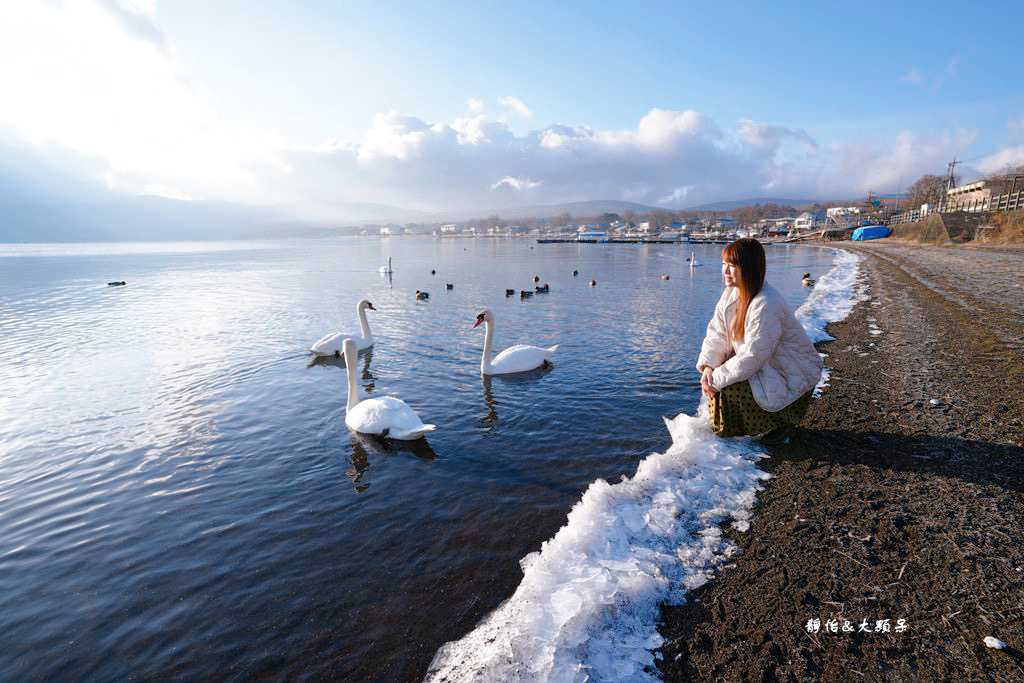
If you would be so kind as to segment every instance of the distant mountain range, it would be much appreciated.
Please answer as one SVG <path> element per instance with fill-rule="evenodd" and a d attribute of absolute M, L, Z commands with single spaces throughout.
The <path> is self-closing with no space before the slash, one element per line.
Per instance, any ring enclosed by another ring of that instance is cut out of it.
<path fill-rule="evenodd" d="M 483 218 L 490 215 L 497 215 L 504 219 L 536 218 L 541 219 L 554 218 L 564 213 L 568 213 L 576 217 L 594 216 L 606 213 L 621 214 L 629 209 L 639 214 L 662 209 L 658 207 L 617 200 L 592 200 L 549 205 L 514 206 L 497 209 L 459 210 L 434 213 L 435 220 L 465 220 L 475 218 Z"/>
<path fill-rule="evenodd" d="M 0 203 L 0 241 L 106 241 L 228 239 L 254 237 L 274 226 L 293 225 L 297 222 L 287 214 L 274 208 L 215 201 L 182 201 L 153 196 L 139 196 L 96 203 L 85 202 L 37 203 Z"/>
<path fill-rule="evenodd" d="M 568 213 L 576 217 L 596 216 L 605 213 L 613 213 L 621 215 L 629 209 L 638 214 L 644 214 L 654 211 L 729 211 L 745 206 L 760 204 L 773 204 L 797 207 L 814 204 L 821 200 L 762 197 L 756 198 L 717 202 L 679 209 L 672 209 L 617 200 L 596 200 L 550 205 L 542 205 L 511 207 L 495 210 L 487 210 L 443 212 L 434 214 L 434 220 L 463 220 L 495 214 L 505 219 L 532 218 L 554 218 L 563 213 Z"/>
<path fill-rule="evenodd" d="M 603 213 L 622 213 L 629 209 L 641 214 L 658 208 L 624 201 L 602 200 L 543 206 L 512 207 L 498 210 L 467 210 L 433 213 L 374 203 L 305 202 L 274 205 L 254 205 L 217 201 L 187 201 L 145 195 L 125 198 L 105 198 L 97 202 L 77 201 L 50 202 L 0 201 L 0 242 L 26 242 L 239 239 L 245 238 L 308 237 L 355 232 L 353 227 L 369 224 L 439 223 L 498 215 L 505 219 L 552 218 L 567 212 L 577 216 L 591 216 Z"/>
<path fill-rule="evenodd" d="M 684 211 L 730 211 L 745 206 L 760 204 L 769 204 L 786 205 L 796 207 L 807 205 L 811 205 L 821 200 L 805 199 L 767 198 L 756 198 L 716 202 L 697 206 L 687 207 Z"/>
<path fill-rule="evenodd" d="M 298 217 L 304 220 L 333 225 L 343 225 L 377 223 L 437 222 L 441 219 L 434 213 L 376 203 L 360 202 L 338 202 L 320 201 L 316 202 L 307 201 L 274 205 L 275 209 L 292 216 Z"/>
<path fill-rule="evenodd" d="M 506 220 L 533 218 L 552 219 L 567 213 L 578 219 L 606 213 L 622 214 L 628 211 L 643 214 L 664 208 L 617 200 L 597 200 L 548 205 L 508 207 L 501 209 L 458 210 L 433 213 L 374 203 L 307 202 L 273 205 L 253 205 L 216 201 L 184 201 L 155 196 L 121 197 L 96 202 L 68 201 L 55 203 L 0 201 L 0 242 L 174 240 L 226 239 L 323 236 L 329 234 L 352 234 L 356 227 L 368 224 L 407 223 L 431 224 L 480 218 L 495 214 Z M 753 198 L 688 207 L 687 211 L 728 211 L 751 204 L 777 204 L 797 207 L 815 202 L 807 199 Z"/>

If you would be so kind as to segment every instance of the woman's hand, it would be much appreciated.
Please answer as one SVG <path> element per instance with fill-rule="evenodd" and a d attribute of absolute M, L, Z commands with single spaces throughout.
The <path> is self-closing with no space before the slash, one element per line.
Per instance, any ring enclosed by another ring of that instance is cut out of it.
<path fill-rule="evenodd" d="M 701 389 L 703 395 L 710 397 L 717 393 L 717 391 L 713 385 L 713 369 L 709 367 L 705 367 L 702 372 L 701 379 Z"/>

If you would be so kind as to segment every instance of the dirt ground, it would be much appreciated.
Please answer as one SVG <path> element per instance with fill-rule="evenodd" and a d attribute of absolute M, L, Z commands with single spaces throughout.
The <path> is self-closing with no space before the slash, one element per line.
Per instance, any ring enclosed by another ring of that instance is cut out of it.
<path fill-rule="evenodd" d="M 862 255 L 861 270 L 868 297 L 845 320 L 828 328 L 836 341 L 818 345 L 832 371 L 831 382 L 789 444 L 774 448 L 766 466 L 771 472 L 748 532 L 730 532 L 739 552 L 716 580 L 691 593 L 688 605 L 663 609 L 661 670 L 666 681 L 874 680 L 887 681 L 1024 681 L 1024 395 L 1024 250 L 1017 248 L 927 247 L 884 241 L 841 245 Z M 986 635 L 1001 639 L 1009 648 L 1001 650 L 985 647 Z"/>

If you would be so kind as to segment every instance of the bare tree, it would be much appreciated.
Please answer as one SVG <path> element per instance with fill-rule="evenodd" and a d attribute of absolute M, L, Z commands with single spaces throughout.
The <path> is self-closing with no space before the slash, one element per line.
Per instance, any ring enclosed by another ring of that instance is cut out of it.
<path fill-rule="evenodd" d="M 652 228 L 670 225 L 674 218 L 674 212 L 659 209 L 649 212 L 647 215 L 648 220 L 653 223 Z"/>
<path fill-rule="evenodd" d="M 906 196 L 910 207 L 916 207 L 925 203 L 936 203 L 944 196 L 947 185 L 947 177 L 930 174 L 926 174 L 909 186 L 906 192 Z M 954 176 L 954 184 L 959 183 L 959 178 Z"/>

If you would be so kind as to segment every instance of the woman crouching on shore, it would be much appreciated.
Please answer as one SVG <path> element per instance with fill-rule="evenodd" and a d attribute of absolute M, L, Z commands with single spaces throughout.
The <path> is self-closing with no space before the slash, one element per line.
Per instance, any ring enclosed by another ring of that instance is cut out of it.
<path fill-rule="evenodd" d="M 764 249 L 756 239 L 744 238 L 728 244 L 722 252 L 722 270 L 725 288 L 709 324 L 696 367 L 701 373 L 701 392 L 709 398 L 709 413 L 713 432 L 722 437 L 763 435 L 769 441 L 781 440 L 805 415 L 814 388 L 820 379 L 823 363 L 807 334 L 781 295 L 765 281 L 766 261 Z"/>

